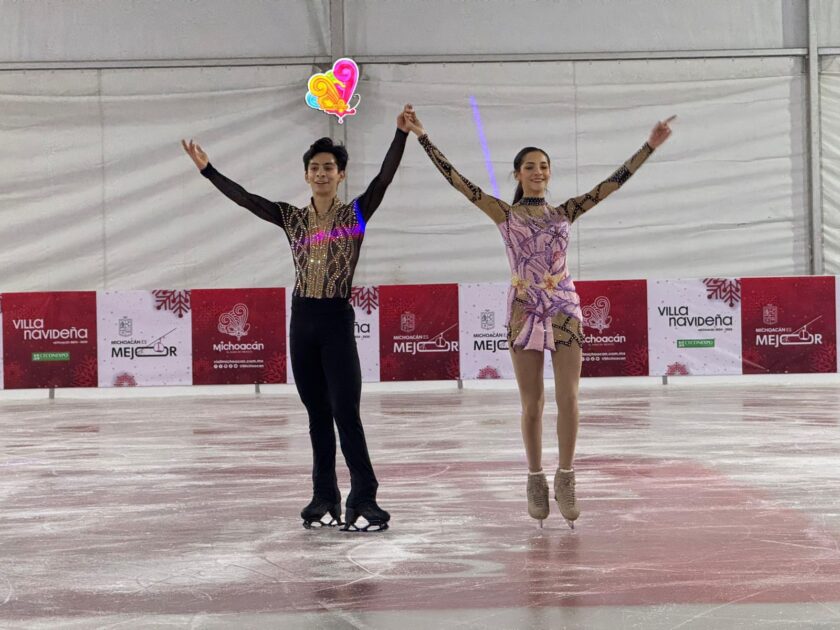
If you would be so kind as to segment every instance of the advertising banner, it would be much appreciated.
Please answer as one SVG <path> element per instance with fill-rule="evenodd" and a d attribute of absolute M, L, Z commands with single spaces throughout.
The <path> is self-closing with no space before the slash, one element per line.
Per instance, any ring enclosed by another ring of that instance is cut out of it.
<path fill-rule="evenodd" d="M 732 278 L 708 278 L 687 280 L 648 280 L 648 327 L 651 375 L 712 375 L 741 374 L 741 280 Z"/>
<path fill-rule="evenodd" d="M 744 374 L 784 373 L 824 373 L 837 371 L 836 342 L 837 335 L 836 316 L 835 277 L 742 278 L 742 353 Z"/>
<path fill-rule="evenodd" d="M 7 293 L 3 295 L 3 342 L 4 384 L 6 389 L 97 387 L 97 363 L 96 292 L 79 292 Z"/>
<path fill-rule="evenodd" d="M 355 335 L 361 366 L 362 380 L 366 382 L 378 382 L 380 378 L 380 291 L 378 286 L 360 286 L 351 288 L 351 302 L 355 311 Z"/>
<path fill-rule="evenodd" d="M 460 360 L 461 378 L 465 380 L 486 379 L 515 379 L 508 345 L 506 328 L 508 283 L 484 283 L 480 284 L 459 284 Z"/>
<path fill-rule="evenodd" d="M 192 325 L 190 291 L 148 291 L 98 292 L 97 297 L 98 365 L 99 387 L 192 385 Z"/>
<path fill-rule="evenodd" d="M 459 378 L 458 285 L 454 284 L 428 285 L 380 286 L 380 369 L 382 381 L 444 380 Z"/>
<path fill-rule="evenodd" d="M 647 294 L 646 280 L 620 280 L 616 281 L 585 281 L 575 282 L 580 296 L 584 326 L 585 343 L 583 349 L 582 376 L 645 376 L 649 375 L 648 354 Z"/>
<path fill-rule="evenodd" d="M 286 383 L 286 375 L 285 288 L 254 288 L 248 289 L 191 290 L 192 326 L 193 383 L 197 385 L 214 384 Z"/>

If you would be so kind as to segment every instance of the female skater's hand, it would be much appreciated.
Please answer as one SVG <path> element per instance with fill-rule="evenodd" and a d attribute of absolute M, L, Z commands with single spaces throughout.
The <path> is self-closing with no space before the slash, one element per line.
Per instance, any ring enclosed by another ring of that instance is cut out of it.
<path fill-rule="evenodd" d="M 411 104 L 406 104 L 404 111 L 405 119 L 409 130 L 417 135 L 418 137 L 424 135 L 426 132 L 416 114 L 415 110 Z"/>
<path fill-rule="evenodd" d="M 648 144 L 655 149 L 664 143 L 670 136 L 672 131 L 668 125 L 676 118 L 676 114 L 663 121 L 659 121 L 654 127 L 648 140 Z"/>
<path fill-rule="evenodd" d="M 188 154 L 199 170 L 203 170 L 209 162 L 209 159 L 207 155 L 200 146 L 191 139 L 188 143 L 182 139 L 182 146 L 187 154 Z"/>

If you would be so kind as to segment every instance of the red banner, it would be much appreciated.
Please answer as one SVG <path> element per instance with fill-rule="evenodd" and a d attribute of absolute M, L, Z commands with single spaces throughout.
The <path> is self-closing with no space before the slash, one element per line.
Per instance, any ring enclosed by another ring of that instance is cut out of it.
<path fill-rule="evenodd" d="M 583 348 L 582 376 L 648 376 L 649 370 L 647 307 L 647 289 L 645 280 L 619 280 L 615 281 L 587 281 L 575 282 L 580 297 L 584 323 L 585 342 Z"/>
<path fill-rule="evenodd" d="M 459 378 L 458 284 L 380 286 L 380 377 L 382 381 L 445 380 Z"/>
<path fill-rule="evenodd" d="M 98 386 L 97 367 L 96 292 L 50 292 L 46 293 L 3 293 L 4 378 L 6 389 L 20 389 L 58 387 L 94 387 Z"/>
<path fill-rule="evenodd" d="M 192 320 L 193 383 L 197 385 L 265 383 L 286 383 L 285 289 L 281 288 L 247 289 L 191 290 Z"/>
<path fill-rule="evenodd" d="M 831 373 L 837 371 L 836 343 L 835 283 L 834 277 L 790 277 L 786 278 L 742 278 L 742 357 L 744 374 L 784 373 Z"/>

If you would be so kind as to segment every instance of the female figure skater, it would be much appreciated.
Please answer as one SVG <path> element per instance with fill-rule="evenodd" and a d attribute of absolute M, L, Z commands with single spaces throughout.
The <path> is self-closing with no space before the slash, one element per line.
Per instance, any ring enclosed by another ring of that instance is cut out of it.
<path fill-rule="evenodd" d="M 203 175 L 230 199 L 259 217 L 283 229 L 291 247 L 296 279 L 293 292 L 290 331 L 291 364 L 298 392 L 309 416 L 309 428 L 313 454 L 313 498 L 301 513 L 304 526 L 341 525 L 341 498 L 335 471 L 336 446 L 333 422 L 337 425 L 341 448 L 350 472 L 351 490 L 347 497 L 344 530 L 388 529 L 389 514 L 378 506 L 376 499 L 378 484 L 369 456 L 360 415 L 361 373 L 354 332 L 354 311 L 349 302 L 352 282 L 367 224 L 382 201 L 401 161 L 408 132 L 404 111 L 397 117 L 397 129 L 380 171 L 361 195 L 346 204 L 337 197 L 338 186 L 344 180 L 348 156 L 346 149 L 327 138 L 318 139 L 303 156 L 304 176 L 312 191 L 310 203 L 302 209 L 283 202 L 272 202 L 249 192 L 217 171 L 198 143 L 182 141 L 182 146 Z M 361 528 L 355 524 L 360 515 L 369 523 Z M 321 521 L 328 512 L 332 520 Z"/>
<path fill-rule="evenodd" d="M 551 351 L 558 411 L 557 432 L 559 447 L 559 465 L 554 478 L 555 497 L 561 513 L 572 529 L 580 513 L 576 500 L 573 463 L 578 427 L 578 388 L 581 369 L 583 336 L 580 300 L 567 268 L 567 251 L 571 224 L 583 214 L 620 187 L 671 134 L 669 124 L 673 118 L 657 123 L 645 144 L 609 177 L 587 193 L 570 199 L 555 208 L 546 202 L 545 194 L 551 175 L 550 158 L 543 150 L 533 147 L 524 147 L 514 158 L 514 173 L 518 184 L 511 204 L 488 195 L 460 174 L 430 140 L 416 114 L 411 109 L 408 113 L 408 126 L 446 180 L 493 220 L 501 232 L 512 273 L 507 316 L 508 340 L 522 405 L 521 427 L 529 469 L 527 493 L 529 515 L 541 522 L 549 515 L 549 492 L 546 477 L 542 469 L 542 416 L 544 404 L 543 373 L 544 350 Z"/>

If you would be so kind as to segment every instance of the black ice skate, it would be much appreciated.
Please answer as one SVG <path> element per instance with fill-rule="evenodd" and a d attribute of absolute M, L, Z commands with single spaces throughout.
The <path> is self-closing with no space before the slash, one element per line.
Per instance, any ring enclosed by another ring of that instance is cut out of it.
<path fill-rule="evenodd" d="M 375 501 L 371 500 L 354 506 L 347 506 L 345 516 L 347 518 L 342 531 L 359 531 L 363 532 L 374 531 L 385 531 L 389 526 L 390 514 L 379 507 Z M 356 521 L 361 517 L 368 523 L 361 527 L 357 526 Z"/>
<path fill-rule="evenodd" d="M 309 529 L 316 527 L 333 527 L 343 525 L 341 518 L 341 504 L 340 499 L 336 502 L 326 500 L 314 497 L 310 503 L 301 511 L 301 517 L 303 520 L 303 527 Z M 323 518 L 327 513 L 332 518 L 328 521 L 324 521 Z"/>

